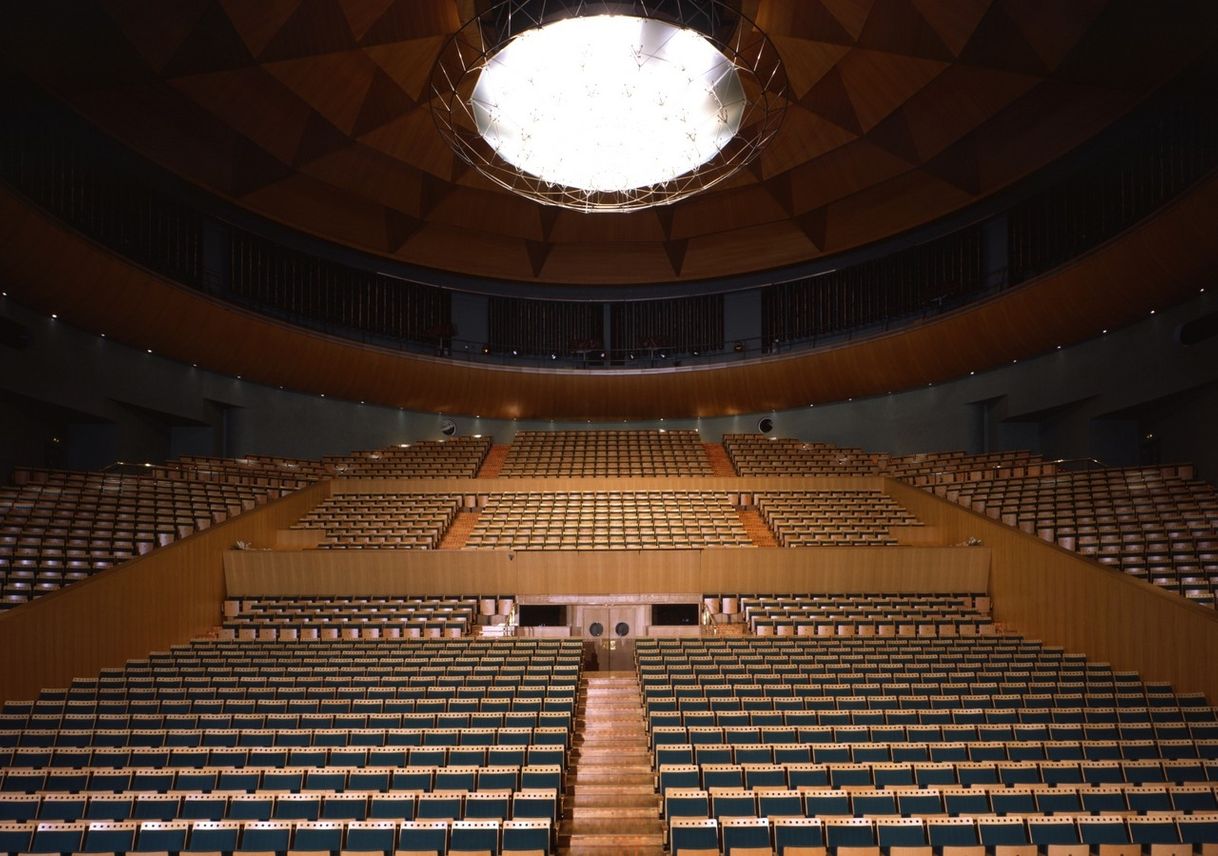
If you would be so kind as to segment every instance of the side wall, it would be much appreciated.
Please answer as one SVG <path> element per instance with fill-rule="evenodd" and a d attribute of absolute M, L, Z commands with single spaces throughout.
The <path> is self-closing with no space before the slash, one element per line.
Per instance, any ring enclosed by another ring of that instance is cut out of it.
<path fill-rule="evenodd" d="M 42 687 L 68 686 L 73 677 L 92 675 L 102 668 L 120 666 L 128 659 L 146 657 L 149 652 L 185 642 L 219 624 L 224 596 L 223 555 L 237 540 L 272 543 L 275 531 L 291 523 L 324 498 L 328 486 L 321 483 L 255 509 L 15 609 L 0 614 L 0 700 L 34 698 Z"/>
<path fill-rule="evenodd" d="M 937 527 L 948 542 L 955 543 L 977 536 L 992 552 L 990 583 L 996 620 L 1012 625 L 1022 633 L 1111 664 L 1116 668 L 1137 670 L 1145 679 L 1171 682 L 1177 691 L 1204 692 L 1212 703 L 1218 698 L 1218 614 L 1155 586 L 1099 564 L 914 487 L 890 481 L 889 492 L 928 525 Z"/>
<path fill-rule="evenodd" d="M 991 552 L 983 548 L 925 547 L 826 547 L 805 549 L 755 548 L 665 551 L 653 550 L 579 551 L 231 551 L 225 554 L 227 588 L 231 597 L 274 594 L 301 595 L 435 595 L 480 594 L 604 596 L 617 594 L 823 592 L 938 592 L 985 593 Z"/>
<path fill-rule="evenodd" d="M 63 421 L 93 421 L 80 430 L 63 432 L 71 446 L 61 454 L 75 468 L 99 468 L 117 459 L 158 461 L 183 452 L 238 455 L 257 454 L 315 457 L 439 437 L 443 418 L 453 418 L 461 434 L 490 434 L 503 444 L 519 431 L 571 428 L 698 428 L 709 442 L 728 432 L 756 433 L 760 416 L 772 416 L 777 434 L 896 453 L 958 449 L 974 451 L 1029 448 L 1052 457 L 1101 457 L 1114 465 L 1138 463 L 1140 439 L 1154 433 L 1164 461 L 1193 460 L 1200 476 L 1218 482 L 1218 447 L 1189 425 L 1189 418 L 1213 414 L 1218 406 L 1218 336 L 1186 348 L 1177 341 L 1180 324 L 1218 308 L 1218 288 L 1183 305 L 1160 311 L 1138 323 L 1062 350 L 926 388 L 766 414 L 753 413 L 686 419 L 603 422 L 513 421 L 385 408 L 263 386 L 165 359 L 73 327 L 68 318 L 53 320 L 0 297 L 0 314 L 26 326 L 30 343 L 22 350 L 0 347 L 0 389 L 19 407 L 47 406 L 72 410 Z M 46 466 L 46 443 L 33 436 L 22 444 L 16 464 Z"/>

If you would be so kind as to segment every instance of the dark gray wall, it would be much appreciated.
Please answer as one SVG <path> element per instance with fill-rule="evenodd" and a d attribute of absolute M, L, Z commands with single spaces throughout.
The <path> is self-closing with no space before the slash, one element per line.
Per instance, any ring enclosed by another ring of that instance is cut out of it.
<path fill-rule="evenodd" d="M 927 388 L 769 414 L 640 422 L 563 423 L 452 417 L 462 433 L 487 433 L 506 443 L 516 431 L 580 427 L 696 427 L 711 441 L 728 432 L 753 432 L 761 415 L 773 416 L 776 434 L 895 453 L 951 449 L 982 450 L 1029 448 L 1053 457 L 1096 457 L 1113 464 L 1133 464 L 1156 453 L 1162 461 L 1194 460 L 1202 477 L 1218 481 L 1218 338 L 1185 349 L 1176 340 L 1180 324 L 1218 306 L 1217 296 L 1205 293 L 1188 303 L 1078 345 Z M 105 339 L 73 327 L 68 319 L 53 321 L 3 299 L 0 312 L 29 327 L 30 347 L 20 350 L 0 347 L 0 466 L 57 464 L 95 469 L 116 460 L 157 461 L 181 454 L 276 454 L 311 457 L 438 437 L 444 415 L 365 405 L 266 387 L 199 369 Z"/>

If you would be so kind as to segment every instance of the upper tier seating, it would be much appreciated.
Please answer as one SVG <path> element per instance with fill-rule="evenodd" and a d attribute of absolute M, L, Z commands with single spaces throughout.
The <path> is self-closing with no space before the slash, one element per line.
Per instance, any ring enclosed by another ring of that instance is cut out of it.
<path fill-rule="evenodd" d="M 337 478 L 392 478 L 396 479 L 437 478 L 474 478 L 493 444 L 491 437 L 470 436 L 438 441 L 422 441 L 394 446 L 382 450 L 358 452 L 343 456 L 329 456 L 322 459 L 323 466 Z"/>
<path fill-rule="evenodd" d="M 994 635 L 995 627 L 988 614 L 989 598 L 982 596 L 957 594 L 931 595 L 816 595 L 807 594 L 772 597 L 735 596 L 731 614 L 723 611 L 723 595 L 708 598 L 707 606 L 713 614 L 722 614 L 728 621 L 735 613 L 741 617 L 749 631 L 760 636 L 814 636 L 941 637 Z"/>
<path fill-rule="evenodd" d="M 892 498 L 879 491 L 817 491 L 813 492 L 758 492 L 754 498 L 758 511 L 773 532 L 780 546 L 789 547 L 822 546 L 868 546 L 893 545 L 899 542 L 890 533 L 890 527 L 920 525 L 919 521 Z"/>
<path fill-rule="evenodd" d="M 960 451 L 929 453 L 890 457 L 886 463 L 885 474 L 918 485 L 972 481 L 995 478 L 1015 478 L 1048 474 L 1055 471 L 1057 465 L 1029 451 L 1017 450 L 976 454 L 970 454 Z"/>
<path fill-rule="evenodd" d="M 635 649 L 652 753 L 672 848 L 708 850 L 859 847 L 871 854 L 893 847 L 1031 845 L 1027 853 L 1059 853 L 1051 845 L 1084 845 L 1077 853 L 1106 844 L 1183 845 L 1183 853 L 1218 841 L 1218 712 L 1197 695 L 1172 693 L 1172 688 L 1017 636 L 989 636 L 963 639 L 913 633 L 901 639 L 831 634 L 812 639 L 725 637 L 638 640 Z M 898 606 L 899 596 L 817 596 L 816 601 L 835 601 L 892 612 L 895 623 L 920 624 L 916 605 Z M 977 597 L 922 595 L 920 599 L 945 611 L 945 621 L 977 622 Z"/>
<path fill-rule="evenodd" d="M 662 477 L 707 476 L 712 475 L 712 468 L 697 430 L 623 431 L 518 431 L 509 450 L 500 475 L 506 478 L 630 477 Z"/>
<path fill-rule="evenodd" d="M 1173 591 L 1198 604 L 1213 607 L 1218 586 L 1218 493 L 1211 485 L 1191 479 L 1191 467 L 1154 467 L 1150 468 L 1105 469 L 934 486 L 935 493 L 1008 524 Z"/>
<path fill-rule="evenodd" d="M 347 455 L 325 457 L 320 460 L 251 456 L 233 459 L 198 456 L 185 456 L 155 469 L 164 477 L 298 488 L 312 482 L 328 478 L 473 478 L 493 444 L 490 437 L 461 437 L 455 439 L 401 444 L 378 450 L 357 451 Z"/>
<path fill-rule="evenodd" d="M 686 549 L 753 546 L 727 493 L 688 491 L 621 491 L 613 492 L 560 492 L 491 494 L 466 542 L 466 549 L 531 550 Z"/>
<path fill-rule="evenodd" d="M 880 474 L 885 456 L 872 454 L 860 449 L 844 448 L 825 443 L 809 443 L 797 439 L 771 437 L 755 434 L 724 434 L 723 445 L 739 476 L 867 476 Z"/>
<path fill-rule="evenodd" d="M 335 641 L 198 641 L 75 681 L 66 689 L 44 690 L 36 701 L 7 702 L 0 713 L 0 853 L 248 851 L 392 853 L 418 851 L 551 852 L 561 805 L 582 657 L 579 640 L 509 639 L 394 640 L 366 639 Z M 472 598 L 448 598 L 453 604 L 477 602 Z"/>
<path fill-rule="evenodd" d="M 171 480 L 149 476 L 43 470 L 18 470 L 18 486 L 0 490 L 0 609 L 10 608 L 173 541 L 279 496 L 280 488 L 223 483 Z"/>
<path fill-rule="evenodd" d="M 329 497 L 293 525 L 292 529 L 321 529 L 326 534 L 318 547 L 333 549 L 388 548 L 403 549 L 435 549 L 459 511 L 460 498 L 447 495 L 412 494 L 337 494 Z"/>

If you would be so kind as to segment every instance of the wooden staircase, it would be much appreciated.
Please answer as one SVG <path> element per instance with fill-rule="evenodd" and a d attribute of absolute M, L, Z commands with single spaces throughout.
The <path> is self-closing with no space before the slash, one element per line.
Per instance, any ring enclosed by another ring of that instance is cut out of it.
<path fill-rule="evenodd" d="M 726 451 L 721 443 L 703 443 L 704 450 L 712 468 L 712 475 L 716 477 L 736 477 L 737 473 Z"/>
<path fill-rule="evenodd" d="M 755 507 L 741 507 L 737 509 L 738 515 L 745 530 L 755 547 L 776 547 L 780 546 L 776 540 L 772 531 Z"/>
<path fill-rule="evenodd" d="M 477 478 L 484 479 L 498 478 L 511 446 L 507 444 L 493 444 L 477 473 Z"/>
<path fill-rule="evenodd" d="M 448 528 L 436 549 L 443 550 L 458 550 L 464 547 L 478 520 L 480 511 L 460 510 L 457 514 Z"/>
<path fill-rule="evenodd" d="M 594 672 L 583 675 L 579 692 L 566 797 L 558 834 L 558 853 L 579 856 L 614 856 L 625 853 L 652 856 L 664 855 L 664 827 L 660 815 L 660 799 L 656 792 L 645 726 L 641 690 L 634 672 Z"/>

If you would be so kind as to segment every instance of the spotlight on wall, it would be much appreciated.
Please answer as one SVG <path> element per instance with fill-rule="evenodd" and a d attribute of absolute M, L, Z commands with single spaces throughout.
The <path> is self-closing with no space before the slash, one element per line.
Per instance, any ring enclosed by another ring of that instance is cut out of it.
<path fill-rule="evenodd" d="M 489 355 L 491 352 L 491 346 L 488 344 L 484 344 L 481 349 L 482 355 Z"/>
<path fill-rule="evenodd" d="M 745 350 L 743 342 L 737 341 L 734 345 L 733 350 L 737 353 L 741 353 Z"/>

